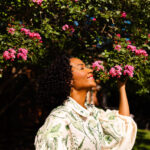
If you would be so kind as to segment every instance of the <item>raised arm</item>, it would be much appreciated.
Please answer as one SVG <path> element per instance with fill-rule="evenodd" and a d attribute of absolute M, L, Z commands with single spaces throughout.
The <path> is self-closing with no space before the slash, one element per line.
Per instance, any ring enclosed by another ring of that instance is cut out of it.
<path fill-rule="evenodd" d="M 123 83 L 119 82 L 118 84 L 120 96 L 119 110 L 119 114 L 122 115 L 126 116 L 130 116 L 130 112 L 129 107 L 127 96 L 125 86 L 126 88 L 126 82 Z"/>

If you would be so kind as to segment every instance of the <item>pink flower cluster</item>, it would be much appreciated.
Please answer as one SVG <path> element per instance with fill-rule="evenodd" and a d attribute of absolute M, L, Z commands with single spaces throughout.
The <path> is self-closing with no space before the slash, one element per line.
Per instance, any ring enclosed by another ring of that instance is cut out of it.
<path fill-rule="evenodd" d="M 74 27 L 70 25 L 70 26 L 67 24 L 66 24 L 62 26 L 62 30 L 67 31 L 67 30 L 72 32 L 72 33 L 76 30 L 73 28 Z"/>
<path fill-rule="evenodd" d="M 41 5 L 43 1 L 44 0 L 32 0 L 33 2 L 39 4 L 37 5 Z"/>
<path fill-rule="evenodd" d="M 5 60 L 9 60 L 14 61 L 14 60 L 16 57 L 16 51 L 13 49 L 11 48 L 3 52 L 3 57 Z M 23 48 L 19 48 L 17 56 L 18 60 L 20 57 L 24 60 L 27 60 L 27 56 L 28 50 L 27 50 Z"/>
<path fill-rule="evenodd" d="M 142 55 L 146 57 L 147 56 L 148 56 L 147 52 L 145 50 L 141 49 L 137 49 L 136 46 L 130 45 L 128 45 L 127 48 L 128 49 L 132 51 L 134 53 L 136 53 L 134 54 L 139 56 Z"/>
<path fill-rule="evenodd" d="M 120 78 L 122 74 L 122 69 L 120 65 L 116 65 L 116 66 L 111 68 L 109 72 L 109 74 L 113 77 L 115 77 Z"/>
<path fill-rule="evenodd" d="M 16 51 L 15 50 L 10 48 L 11 49 L 7 49 L 9 50 L 3 52 L 3 57 L 5 60 L 9 60 L 14 61 L 14 60 L 16 56 L 15 57 Z"/>
<path fill-rule="evenodd" d="M 8 30 L 8 34 L 9 33 L 13 35 L 15 33 L 15 29 L 13 28 L 9 28 Z"/>
<path fill-rule="evenodd" d="M 134 72 L 133 74 L 134 68 L 134 67 L 130 65 L 126 65 L 124 68 L 124 70 L 123 75 L 127 75 L 131 77 L 133 77 Z"/>
<path fill-rule="evenodd" d="M 122 50 L 121 49 L 121 45 L 116 45 L 114 49 L 118 51 Z"/>
<path fill-rule="evenodd" d="M 40 40 L 41 43 L 42 39 L 39 33 L 31 32 L 30 31 L 30 30 L 25 28 L 21 28 L 21 32 L 22 32 L 26 35 L 27 35 L 31 38 L 35 38 L 39 40 Z"/>
<path fill-rule="evenodd" d="M 97 71 L 102 70 L 104 71 L 104 66 L 100 64 L 104 63 L 101 61 L 96 61 L 92 64 L 92 68 Z"/>
<path fill-rule="evenodd" d="M 128 75 L 129 77 L 133 77 L 134 67 L 130 65 L 125 65 L 124 69 L 121 69 L 123 68 L 119 65 L 115 65 L 117 66 L 111 68 L 109 72 L 109 73 L 111 77 L 115 77 L 120 78 L 123 72 L 123 75 Z"/>
<path fill-rule="evenodd" d="M 27 56 L 28 50 L 27 50 L 24 48 L 19 48 L 18 51 L 17 57 L 18 59 L 21 58 L 24 60 L 27 60 Z"/>
<path fill-rule="evenodd" d="M 122 12 L 121 16 L 122 18 L 126 18 L 127 15 L 126 12 Z"/>

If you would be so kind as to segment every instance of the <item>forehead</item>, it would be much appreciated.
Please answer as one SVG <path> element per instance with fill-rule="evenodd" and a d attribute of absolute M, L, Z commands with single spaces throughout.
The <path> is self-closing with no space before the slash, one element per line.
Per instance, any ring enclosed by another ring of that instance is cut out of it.
<path fill-rule="evenodd" d="M 83 64 L 84 66 L 84 62 L 81 60 L 77 58 L 70 58 L 70 65 L 76 65 Z"/>

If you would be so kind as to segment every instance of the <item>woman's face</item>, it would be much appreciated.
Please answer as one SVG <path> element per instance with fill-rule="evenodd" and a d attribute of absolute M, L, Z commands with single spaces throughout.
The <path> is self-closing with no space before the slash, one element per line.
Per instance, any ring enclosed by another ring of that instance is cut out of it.
<path fill-rule="evenodd" d="M 77 58 L 71 58 L 70 60 L 70 64 L 72 67 L 72 76 L 73 74 L 72 85 L 73 87 L 78 90 L 86 89 L 90 90 L 89 89 L 96 86 L 96 83 L 93 77 L 93 70 L 90 69 L 86 67 L 84 62 Z"/>

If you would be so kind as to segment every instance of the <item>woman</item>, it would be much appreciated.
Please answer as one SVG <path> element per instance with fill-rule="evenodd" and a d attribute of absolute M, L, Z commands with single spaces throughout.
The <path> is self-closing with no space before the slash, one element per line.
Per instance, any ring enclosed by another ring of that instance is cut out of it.
<path fill-rule="evenodd" d="M 129 108 L 125 88 L 125 83 L 120 84 L 119 88 L 120 96 L 120 100 L 119 111 L 113 111 L 109 110 L 105 111 L 98 109 L 92 105 L 87 104 L 85 102 L 87 93 L 91 88 L 97 86 L 93 77 L 93 71 L 85 66 L 85 64 L 80 59 L 76 58 L 70 58 L 63 56 L 53 63 L 40 84 L 41 98 L 43 98 L 43 103 L 47 104 L 48 101 L 50 110 L 54 107 L 58 107 L 51 111 L 44 124 L 39 130 L 36 136 L 35 141 L 35 146 L 36 150 L 97 150 L 131 150 L 134 144 L 137 130 L 136 124 L 135 123 L 130 116 Z"/>

